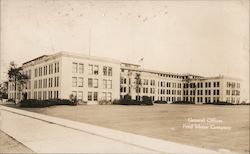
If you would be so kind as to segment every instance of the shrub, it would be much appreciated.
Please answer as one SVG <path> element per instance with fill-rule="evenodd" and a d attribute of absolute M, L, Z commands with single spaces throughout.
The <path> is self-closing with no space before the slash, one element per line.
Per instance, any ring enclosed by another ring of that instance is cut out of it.
<path fill-rule="evenodd" d="M 172 102 L 172 104 L 195 104 L 195 102 L 187 101 L 176 101 Z"/>
<path fill-rule="evenodd" d="M 162 104 L 167 104 L 167 101 L 162 101 L 158 100 L 153 103 Z"/>
<path fill-rule="evenodd" d="M 119 99 L 114 99 L 116 100 L 113 100 L 112 104 L 116 105 L 120 105 L 121 104 Z"/>
<path fill-rule="evenodd" d="M 107 100 L 101 100 L 97 102 L 100 104 L 98 105 L 107 105 L 112 104 L 112 102 Z"/>
<path fill-rule="evenodd" d="M 225 102 L 219 101 L 221 102 L 213 102 L 214 105 L 235 105 L 233 103 Z"/>
<path fill-rule="evenodd" d="M 77 105 L 76 103 L 66 99 L 55 99 L 43 100 L 29 99 L 27 100 L 22 100 L 20 103 L 20 107 L 23 107 L 38 108 L 51 106 L 58 105 Z"/>
<path fill-rule="evenodd" d="M 144 105 L 153 105 L 153 103 L 150 97 L 146 96 L 144 96 L 143 95 L 141 104 Z"/>
<path fill-rule="evenodd" d="M 126 97 L 125 95 L 124 99 L 116 100 L 112 103 L 118 105 L 153 105 L 153 103 L 151 99 L 149 98 L 151 97 L 143 96 L 142 98 L 143 100 L 142 101 L 131 99 L 131 97 L 129 96 Z"/>
<path fill-rule="evenodd" d="M 12 99 L 8 99 L 8 102 L 14 102 L 14 100 Z"/>

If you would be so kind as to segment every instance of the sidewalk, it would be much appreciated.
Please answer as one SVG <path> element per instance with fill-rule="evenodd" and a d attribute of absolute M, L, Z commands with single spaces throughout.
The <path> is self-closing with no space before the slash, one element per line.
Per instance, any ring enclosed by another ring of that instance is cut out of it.
<path fill-rule="evenodd" d="M 101 127 L 72 121 L 48 116 L 12 108 L 0 106 L 0 129 L 17 140 L 22 143 L 36 153 L 210 153 L 217 153 L 217 152 L 176 143 L 167 141 L 138 135 L 119 131 Z"/>

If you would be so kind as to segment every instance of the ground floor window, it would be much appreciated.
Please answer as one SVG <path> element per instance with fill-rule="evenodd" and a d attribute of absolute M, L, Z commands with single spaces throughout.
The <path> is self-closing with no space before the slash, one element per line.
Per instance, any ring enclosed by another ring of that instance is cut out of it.
<path fill-rule="evenodd" d="M 94 101 L 97 101 L 98 99 L 98 93 L 96 92 L 94 92 Z"/>
<path fill-rule="evenodd" d="M 83 92 L 82 91 L 78 91 L 78 98 L 76 99 L 80 100 L 83 100 Z"/>

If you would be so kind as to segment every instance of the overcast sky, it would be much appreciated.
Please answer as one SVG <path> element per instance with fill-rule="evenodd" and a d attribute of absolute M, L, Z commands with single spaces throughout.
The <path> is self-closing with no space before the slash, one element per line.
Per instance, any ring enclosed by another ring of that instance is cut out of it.
<path fill-rule="evenodd" d="M 20 65 L 24 62 L 42 55 L 55 53 L 59 51 L 65 51 L 89 54 L 89 39 L 90 41 L 90 54 L 94 56 L 108 57 L 117 59 L 126 62 L 132 62 L 137 63 L 140 58 L 144 57 L 143 67 L 162 71 L 178 73 L 192 73 L 204 76 L 216 76 L 220 74 L 227 76 L 241 78 L 244 98 L 249 98 L 249 0 L 204 1 L 141 1 L 100 1 L 66 0 L 1 0 L 1 73 L 0 80 L 5 79 L 8 66 L 10 61 L 14 61 Z"/>

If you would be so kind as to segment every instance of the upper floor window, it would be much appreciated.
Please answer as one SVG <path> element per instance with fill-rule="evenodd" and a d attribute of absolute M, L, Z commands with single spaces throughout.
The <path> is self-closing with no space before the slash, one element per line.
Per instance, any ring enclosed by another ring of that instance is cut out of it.
<path fill-rule="evenodd" d="M 43 71 L 45 72 L 42 74 L 47 75 L 47 66 L 44 66 Z"/>
<path fill-rule="evenodd" d="M 84 73 L 84 64 L 80 63 L 79 64 L 79 73 Z"/>
<path fill-rule="evenodd" d="M 103 66 L 103 75 L 106 76 L 107 76 L 107 71 L 108 71 L 106 66 Z"/>
<path fill-rule="evenodd" d="M 93 74 L 93 65 L 90 65 L 89 63 L 88 71 L 89 69 L 89 74 Z"/>
<path fill-rule="evenodd" d="M 112 67 L 109 67 L 108 70 L 108 76 L 112 76 Z"/>
<path fill-rule="evenodd" d="M 91 88 L 93 87 L 93 80 L 94 79 L 90 78 L 88 80 L 88 87 Z"/>
<path fill-rule="evenodd" d="M 112 89 L 112 80 L 108 80 L 107 83 L 107 87 L 108 89 Z"/>
<path fill-rule="evenodd" d="M 77 85 L 77 77 L 72 77 L 72 87 L 76 87 Z"/>
<path fill-rule="evenodd" d="M 81 77 L 79 77 L 79 82 L 78 87 L 83 87 L 83 85 L 84 79 Z"/>
<path fill-rule="evenodd" d="M 93 86 L 94 88 L 98 88 L 98 79 L 94 79 L 93 82 Z"/>
<path fill-rule="evenodd" d="M 36 67 L 35 69 L 35 77 L 39 76 L 38 75 L 38 71 Z"/>
<path fill-rule="evenodd" d="M 94 75 L 98 75 L 99 70 L 99 66 L 98 65 L 94 65 L 93 71 L 94 73 Z"/>
<path fill-rule="evenodd" d="M 103 79 L 103 89 L 107 89 L 107 80 L 105 79 Z"/>
<path fill-rule="evenodd" d="M 73 73 L 77 73 L 77 67 L 78 69 L 77 64 L 78 63 L 73 62 L 72 65 L 72 71 Z"/>
<path fill-rule="evenodd" d="M 57 62 L 54 64 L 55 68 L 55 73 L 58 73 L 59 71 L 59 62 Z"/>

